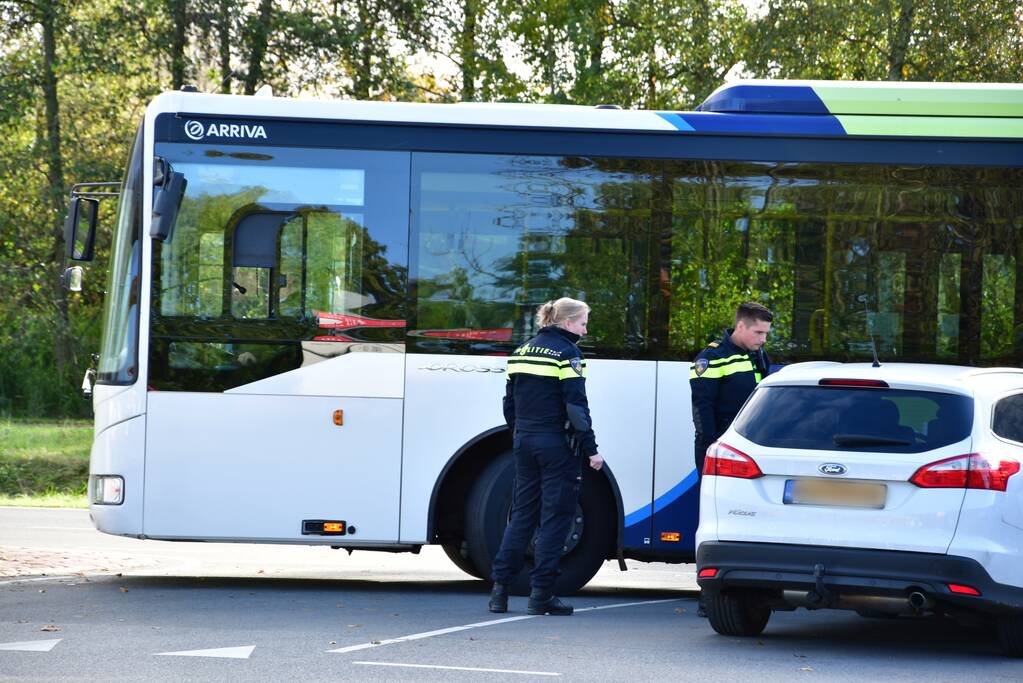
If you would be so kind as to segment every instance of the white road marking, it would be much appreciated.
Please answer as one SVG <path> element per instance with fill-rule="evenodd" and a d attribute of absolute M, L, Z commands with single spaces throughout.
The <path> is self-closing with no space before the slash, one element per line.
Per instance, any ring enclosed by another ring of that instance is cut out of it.
<path fill-rule="evenodd" d="M 346 653 L 368 649 L 442 635 L 472 629 L 536 618 L 542 615 L 522 615 L 446 628 L 399 637 L 328 650 L 326 652 L 337 653 Z M 608 609 L 655 604 L 677 601 L 682 598 L 657 600 L 613 604 L 575 609 L 576 612 L 583 612 L 601 609 Z"/>
<path fill-rule="evenodd" d="M 468 667 L 416 664 L 381 662 L 359 661 L 354 661 L 353 664 L 362 665 L 400 667 L 451 670 L 476 672 L 499 673 L 545 676 L 559 676 L 562 674 L 555 672 L 548 672 L 516 670 Z"/>
<path fill-rule="evenodd" d="M 7 651 L 25 651 L 48 652 L 54 648 L 63 639 L 59 639 L 0 643 L 0 650 Z"/>
<path fill-rule="evenodd" d="M 178 656 L 201 657 L 235 658 L 244 659 L 248 659 L 256 646 L 246 646 L 223 648 L 158 653 L 154 656 Z"/>

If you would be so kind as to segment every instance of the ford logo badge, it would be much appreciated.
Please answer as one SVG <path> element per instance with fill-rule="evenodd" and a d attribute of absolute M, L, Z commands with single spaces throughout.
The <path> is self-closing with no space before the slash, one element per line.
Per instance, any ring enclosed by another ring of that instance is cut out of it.
<path fill-rule="evenodd" d="M 818 469 L 822 474 L 833 475 L 841 475 L 847 472 L 846 466 L 838 463 L 824 463 L 819 466 Z"/>

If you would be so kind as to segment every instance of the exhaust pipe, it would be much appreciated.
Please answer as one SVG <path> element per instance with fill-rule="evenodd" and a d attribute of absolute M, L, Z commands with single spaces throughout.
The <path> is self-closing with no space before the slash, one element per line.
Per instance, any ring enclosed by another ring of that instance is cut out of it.
<path fill-rule="evenodd" d="M 802 607 L 813 610 L 828 607 L 836 607 L 841 609 L 864 610 L 895 615 L 900 614 L 917 614 L 933 608 L 935 604 L 934 599 L 921 591 L 913 591 L 903 596 L 886 596 L 847 594 L 835 596 L 830 600 L 811 589 L 810 591 L 801 591 L 785 590 L 782 594 L 782 601 L 792 607 Z"/>
<path fill-rule="evenodd" d="M 935 603 L 933 599 L 920 591 L 912 591 L 908 597 L 908 602 L 913 611 L 920 612 L 924 610 L 933 608 Z"/>

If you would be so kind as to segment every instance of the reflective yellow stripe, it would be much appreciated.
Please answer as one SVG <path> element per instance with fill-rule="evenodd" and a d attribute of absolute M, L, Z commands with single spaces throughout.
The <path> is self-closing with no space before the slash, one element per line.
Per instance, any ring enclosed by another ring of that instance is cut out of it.
<path fill-rule="evenodd" d="M 705 379 L 719 379 L 734 374 L 742 372 L 753 372 L 754 368 L 752 363 L 748 358 L 744 361 L 731 363 L 727 365 L 714 367 L 714 366 L 709 367 L 700 375 L 696 374 L 695 367 L 691 367 L 690 379 L 704 378 Z"/>
<path fill-rule="evenodd" d="M 528 363 L 521 363 L 513 364 L 510 360 L 506 372 L 509 377 L 513 374 L 524 374 L 547 377 L 559 378 L 562 371 L 556 367 L 552 366 Z"/>
<path fill-rule="evenodd" d="M 571 366 L 560 369 L 560 379 L 564 380 L 578 378 L 586 378 L 586 369 L 584 363 L 582 366 L 582 374 L 577 373 Z"/>
<path fill-rule="evenodd" d="M 714 359 L 709 361 L 709 367 L 718 366 L 727 364 L 733 362 L 743 360 L 748 360 L 748 354 L 737 354 L 732 356 L 724 358 L 718 359 Z"/>

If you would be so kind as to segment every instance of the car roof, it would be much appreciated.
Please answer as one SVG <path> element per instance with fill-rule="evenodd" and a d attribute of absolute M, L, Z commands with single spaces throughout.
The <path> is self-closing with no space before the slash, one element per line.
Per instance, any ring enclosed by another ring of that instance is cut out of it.
<path fill-rule="evenodd" d="M 814 385 L 824 378 L 865 380 L 882 380 L 893 388 L 912 388 L 974 394 L 999 394 L 1017 388 L 1023 389 L 1023 369 L 1002 367 L 990 368 L 918 363 L 882 363 L 878 368 L 869 363 L 844 363 L 816 361 L 785 366 L 765 379 L 763 385 Z"/>

